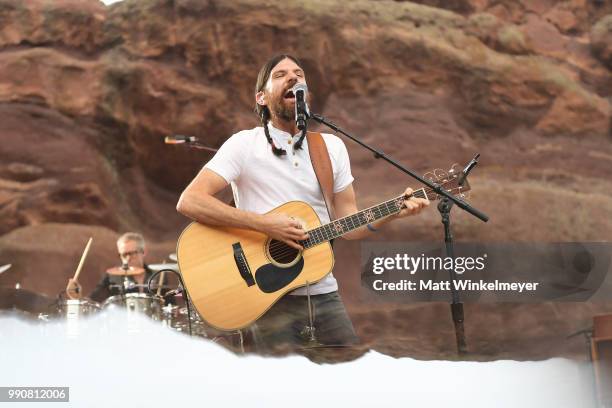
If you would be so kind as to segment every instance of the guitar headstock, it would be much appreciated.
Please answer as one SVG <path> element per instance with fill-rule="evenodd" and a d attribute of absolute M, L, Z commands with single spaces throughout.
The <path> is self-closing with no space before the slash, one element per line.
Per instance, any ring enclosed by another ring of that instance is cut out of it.
<path fill-rule="evenodd" d="M 436 169 L 432 171 L 425 173 L 423 177 L 432 182 L 440 185 L 450 193 L 465 199 L 468 195 L 466 194 L 471 188 L 467 179 L 465 179 L 462 185 L 459 185 L 460 177 L 462 173 L 462 168 L 457 164 L 453 164 L 449 170 L 445 171 L 441 169 Z M 428 188 L 426 188 L 427 197 L 431 200 L 436 200 L 440 198 L 440 195 L 432 191 Z"/>

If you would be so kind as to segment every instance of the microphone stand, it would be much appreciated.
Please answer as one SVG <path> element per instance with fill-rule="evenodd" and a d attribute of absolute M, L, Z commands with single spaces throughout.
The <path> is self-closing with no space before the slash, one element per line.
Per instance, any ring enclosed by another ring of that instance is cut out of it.
<path fill-rule="evenodd" d="M 205 145 L 197 138 L 193 136 L 177 135 L 165 137 L 164 142 L 167 144 L 175 145 L 182 144 L 189 148 L 192 148 L 200 150 L 204 150 L 212 152 L 216 152 L 219 150 Z"/>
<path fill-rule="evenodd" d="M 455 265 L 454 244 L 450 224 L 450 212 L 454 203 L 445 197 L 436 205 L 440 213 L 444 227 L 445 243 L 447 256 L 451 258 L 453 262 L 453 267 L 449 272 L 452 284 L 450 285 L 451 293 L 451 299 L 450 308 L 455 330 L 457 348 L 459 356 L 467 354 L 467 346 L 465 337 L 464 322 L 464 315 L 463 304 L 460 300 L 459 294 L 455 286 L 455 282 L 457 277 L 454 266 Z"/>
<path fill-rule="evenodd" d="M 186 145 L 188 148 L 192 148 L 200 150 L 204 150 L 212 152 L 217 152 L 218 150 L 219 149 L 212 148 L 205 145 L 204 145 L 197 140 L 192 142 L 187 142 Z"/>
<path fill-rule="evenodd" d="M 375 158 L 384 160 L 406 174 L 432 189 L 437 194 L 443 197 L 438 205 L 438 209 L 441 215 L 445 233 L 445 242 L 447 255 L 453 259 L 453 268 L 450 272 L 451 282 L 451 312 L 455 329 L 457 349 L 459 355 L 463 355 L 467 353 L 467 347 L 465 337 L 463 304 L 460 300 L 459 294 L 455 287 L 455 281 L 457 276 L 454 270 L 454 246 L 450 223 L 450 212 L 454 204 L 484 222 L 488 221 L 489 217 L 480 211 L 470 205 L 462 199 L 454 196 L 448 192 L 441 186 L 426 179 L 389 157 L 383 152 L 372 147 L 344 131 L 337 125 L 318 114 L 310 113 L 307 117 L 316 121 L 345 136 L 366 149 L 374 153 Z M 467 166 L 463 172 L 460 183 L 464 183 L 468 174 L 477 162 L 478 154 Z"/>

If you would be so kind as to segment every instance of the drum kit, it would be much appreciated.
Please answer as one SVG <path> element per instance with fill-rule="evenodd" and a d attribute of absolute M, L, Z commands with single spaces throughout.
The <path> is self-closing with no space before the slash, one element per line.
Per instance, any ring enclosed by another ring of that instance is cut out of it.
<path fill-rule="evenodd" d="M 101 303 L 79 296 L 82 292 L 78 280 L 81 264 L 65 291 L 56 299 L 23 289 L 17 284 L 15 288 L 0 288 L 0 310 L 14 310 L 26 316 L 35 318 L 43 324 L 47 322 L 62 320 L 66 321 L 66 333 L 68 338 L 74 338 L 91 327 L 87 318 L 113 309 L 127 312 L 127 331 L 137 333 L 146 322 L 147 318 L 175 331 L 217 342 L 237 352 L 245 352 L 242 332 L 221 332 L 207 325 L 197 312 L 186 296 L 184 297 L 181 288 L 175 289 L 169 286 L 147 282 L 138 285 L 126 277 L 142 274 L 145 269 L 128 267 L 124 265 L 108 269 L 106 274 L 124 277 L 123 284 L 115 287 L 120 294 L 109 297 Z M 154 273 L 153 277 L 167 273 L 179 273 L 178 263 L 161 263 L 148 265 L 148 269 Z M 9 269 L 10 265 L 0 267 L 0 273 Z M 176 261 L 176 254 L 171 254 L 170 259 Z M 164 282 L 162 275 L 157 282 Z"/>
<path fill-rule="evenodd" d="M 113 285 L 117 294 L 109 297 L 101 303 L 81 297 L 82 290 L 78 282 L 78 277 L 91 240 L 87 246 L 76 273 L 58 299 L 52 298 L 20 288 L 18 283 L 15 288 L 0 288 L 0 311 L 9 309 L 20 312 L 25 316 L 35 317 L 42 323 L 61 320 L 66 321 L 66 333 L 68 338 L 75 338 L 95 327 L 89 323 L 89 318 L 112 309 L 126 311 L 128 333 L 141 332 L 145 326 L 151 327 L 146 318 L 174 331 L 206 339 L 218 343 L 235 352 L 256 351 L 257 335 L 256 324 L 249 329 L 230 332 L 218 330 L 208 325 L 200 316 L 180 286 L 176 289 L 164 284 L 164 273 L 173 273 L 180 277 L 176 254 L 170 254 L 169 259 L 175 263 L 152 264 L 146 267 L 154 273 L 146 284 L 138 284 L 127 278 L 145 273 L 143 268 L 130 267 L 126 264 L 105 270 L 108 275 L 124 277 L 121 284 Z M 336 350 L 335 346 L 318 344 L 315 337 L 310 304 L 309 305 L 310 321 L 302 333 L 308 344 L 301 351 L 308 356 L 310 352 L 319 352 L 321 348 Z M 5 272 L 11 265 L 0 266 L 0 273 Z"/>
<path fill-rule="evenodd" d="M 144 269 L 131 267 L 124 265 L 107 269 L 106 274 L 124 277 L 123 284 L 114 286 L 119 291 L 118 295 L 111 296 L 101 303 L 95 302 L 89 299 L 66 299 L 57 302 L 56 311 L 53 316 L 63 318 L 70 322 L 78 320 L 106 310 L 123 310 L 127 311 L 128 331 L 133 332 L 138 332 L 143 321 L 141 317 L 145 316 L 155 322 L 160 322 L 162 326 L 190 335 L 208 339 L 223 344 L 236 351 L 244 351 L 241 333 L 233 333 L 220 332 L 207 325 L 197 312 L 189 300 L 184 300 L 181 287 L 174 289 L 170 286 L 160 284 L 164 281 L 163 274 L 167 273 L 179 273 L 178 263 L 165 263 L 147 265 L 150 271 L 154 272 L 153 278 L 158 275 L 163 275 L 159 278 L 158 283 L 150 282 L 141 285 L 128 280 L 128 277 L 144 273 Z M 170 260 L 176 260 L 176 254 L 170 254 Z M 131 292 L 137 288 L 141 292 Z"/>

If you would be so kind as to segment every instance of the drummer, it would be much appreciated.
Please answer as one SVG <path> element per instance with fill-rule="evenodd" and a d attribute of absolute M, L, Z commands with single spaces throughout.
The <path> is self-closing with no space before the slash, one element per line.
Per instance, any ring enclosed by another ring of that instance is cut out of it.
<path fill-rule="evenodd" d="M 141 234 L 133 232 L 127 232 L 119 237 L 117 241 L 117 247 L 119 256 L 122 262 L 123 268 L 126 272 L 126 276 L 122 276 L 117 273 L 120 267 L 109 269 L 103 278 L 98 284 L 90 296 L 91 299 L 100 302 L 111 296 L 118 295 L 125 293 L 147 293 L 146 285 L 153 273 L 147 266 L 145 262 L 146 253 L 146 247 L 144 238 Z"/>

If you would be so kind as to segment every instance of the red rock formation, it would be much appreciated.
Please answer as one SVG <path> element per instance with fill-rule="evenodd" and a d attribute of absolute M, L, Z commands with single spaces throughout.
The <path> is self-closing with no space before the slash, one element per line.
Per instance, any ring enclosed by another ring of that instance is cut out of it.
<path fill-rule="evenodd" d="M 601 62 L 605 64 L 607 67 L 612 69 L 612 15 L 607 15 L 595 24 L 590 32 L 592 48 L 594 55 L 599 58 Z"/>
<path fill-rule="evenodd" d="M 612 161 L 611 131 L 610 20 L 612 4 L 595 0 L 517 0 L 502 2 L 479 0 L 397 2 L 368 0 L 319 2 L 240 0 L 234 2 L 187 0 L 124 1 L 107 7 L 96 0 L 82 1 L 0 0 L 0 234 L 0 264 L 14 262 L 17 266 L 0 278 L 2 286 L 17 282 L 50 294 L 63 287 L 76 253 L 30 256 L 29 244 L 17 242 L 24 236 L 53 243 L 58 234 L 75 234 L 63 245 L 79 253 L 87 237 L 56 223 L 76 223 L 105 229 L 106 243 L 112 247 L 111 234 L 130 229 L 143 231 L 152 242 L 170 252 L 185 220 L 173 211 L 178 194 L 210 155 L 163 145 L 162 136 L 172 133 L 193 134 L 216 147 L 234 131 L 258 125 L 252 111 L 254 78 L 260 65 L 272 54 L 287 50 L 302 57 L 314 97 L 312 108 L 421 171 L 467 161 L 477 151 L 484 155 L 473 179 L 472 202 L 493 217 L 486 226 L 457 211 L 455 228 L 457 239 L 524 241 L 609 240 L 612 230 L 611 182 L 606 178 Z M 361 205 L 371 204 L 400 191 L 409 181 L 348 142 Z M 410 239 L 438 240 L 441 233 L 438 217 L 433 210 L 416 220 L 389 228 L 384 239 L 406 239 L 404 226 L 410 224 Z M 349 264 L 351 245 L 339 243 L 339 277 L 347 283 L 356 278 L 340 266 Z M 96 272 L 115 262 L 114 247 L 96 261 Z M 588 317 L 583 308 L 570 324 L 581 326 Z M 38 271 L 54 268 L 43 285 Z M 555 313 L 541 312 L 542 321 L 556 320 Z M 419 355 L 418 343 L 409 354 Z"/>

